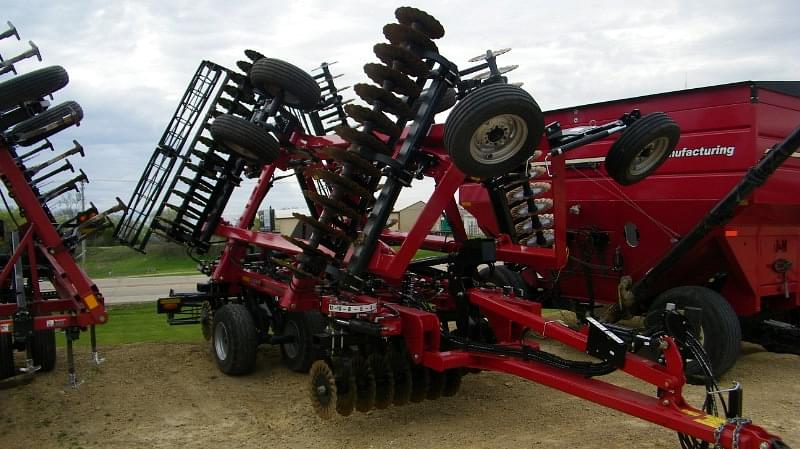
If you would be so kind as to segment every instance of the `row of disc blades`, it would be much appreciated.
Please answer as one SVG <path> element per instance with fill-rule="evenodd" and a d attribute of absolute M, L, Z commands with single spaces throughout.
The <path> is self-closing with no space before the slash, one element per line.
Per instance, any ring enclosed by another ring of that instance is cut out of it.
<path fill-rule="evenodd" d="M 445 30 L 435 18 L 415 8 L 401 7 L 394 12 L 398 22 L 385 25 L 383 32 L 389 43 L 377 43 L 373 49 L 381 63 L 369 63 L 364 66 L 365 73 L 376 85 L 360 83 L 354 86 L 355 94 L 372 107 L 350 104 L 345 106 L 345 113 L 357 123 L 358 127 L 338 126 L 335 133 L 350 144 L 347 149 L 329 148 L 325 150 L 333 161 L 324 168 L 316 167 L 307 169 L 304 175 L 328 185 L 329 196 L 324 196 L 317 192 L 305 191 L 307 198 L 318 206 L 320 211 L 319 219 L 299 214 L 295 217 L 313 230 L 312 237 L 307 244 L 300 246 L 303 251 L 298 257 L 299 266 L 294 271 L 297 276 L 319 276 L 328 264 L 338 265 L 339 261 L 316 248 L 320 245 L 327 247 L 331 253 L 343 256 L 347 247 L 355 240 L 357 229 L 362 225 L 367 209 L 374 201 L 374 194 L 381 176 L 380 165 L 375 160 L 377 155 L 392 157 L 392 142 L 400 136 L 406 121 L 413 118 L 412 102 L 420 95 L 422 84 L 418 79 L 428 77 L 430 68 L 423 58 L 424 53 L 438 51 L 433 39 L 443 36 Z"/>
<path fill-rule="evenodd" d="M 348 417 L 354 411 L 367 412 L 373 409 L 384 409 L 392 405 L 398 406 L 455 395 L 460 388 L 463 370 L 459 369 L 452 369 L 441 372 L 412 363 L 404 349 L 390 348 L 384 352 L 374 352 L 365 357 L 358 353 L 338 356 L 328 361 L 320 359 L 311 366 L 309 381 L 309 391 L 314 409 L 322 418 L 329 419 L 336 413 Z"/>

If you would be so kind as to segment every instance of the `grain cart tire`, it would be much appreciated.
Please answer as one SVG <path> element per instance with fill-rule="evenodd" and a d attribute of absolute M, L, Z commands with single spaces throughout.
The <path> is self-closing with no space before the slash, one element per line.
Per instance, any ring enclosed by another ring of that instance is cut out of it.
<path fill-rule="evenodd" d="M 0 84 L 0 111 L 8 110 L 18 105 L 28 101 L 35 101 L 60 89 L 67 85 L 69 80 L 68 74 L 64 68 L 60 66 L 51 66 L 17 76 L 1 83 Z"/>
<path fill-rule="evenodd" d="M 212 352 L 219 368 L 224 373 L 230 375 L 241 375 L 249 373 L 254 369 L 256 358 L 257 337 L 256 328 L 252 316 L 245 306 L 238 304 L 226 304 L 217 310 L 214 316 L 214 331 L 212 341 Z"/>
<path fill-rule="evenodd" d="M 0 379 L 6 379 L 15 375 L 14 354 L 12 344 L 12 333 L 4 333 L 0 335 Z"/>
<path fill-rule="evenodd" d="M 210 131 L 214 139 L 226 149 L 251 163 L 262 164 L 268 164 L 277 159 L 280 153 L 280 146 L 277 140 L 263 128 L 242 118 L 228 114 L 217 117 L 211 125 Z"/>
<path fill-rule="evenodd" d="M 18 145 L 25 146 L 30 146 L 55 134 L 81 121 L 83 117 L 83 111 L 79 104 L 73 101 L 68 101 L 50 108 L 44 112 L 19 123 L 8 131 L 9 140 Z"/>
<path fill-rule="evenodd" d="M 41 330 L 33 332 L 33 358 L 34 364 L 41 367 L 41 371 L 46 372 L 51 371 L 55 368 L 56 362 L 56 353 L 55 330 Z"/>
<path fill-rule="evenodd" d="M 493 268 L 489 267 L 485 267 L 480 270 L 479 273 L 480 278 L 485 280 L 497 287 L 512 287 L 515 291 L 515 295 L 518 295 L 521 290 L 522 292 L 522 297 L 527 298 L 528 296 L 528 287 L 525 282 L 520 273 L 514 271 L 503 265 L 495 265 Z"/>
<path fill-rule="evenodd" d="M 281 60 L 265 57 L 255 62 L 250 71 L 250 78 L 254 86 L 262 90 L 274 98 L 280 91 L 284 92 L 284 104 L 299 108 L 306 112 L 313 111 L 321 100 L 321 90 L 315 79 L 303 70 L 291 64 Z"/>
<path fill-rule="evenodd" d="M 680 127 L 666 114 L 658 112 L 649 114 L 637 120 L 624 131 L 619 139 L 614 142 L 605 159 L 605 166 L 609 176 L 622 185 L 629 185 L 639 182 L 651 174 L 663 164 L 677 144 L 680 136 Z"/>
<path fill-rule="evenodd" d="M 295 337 L 293 342 L 285 343 L 281 345 L 281 353 L 283 364 L 293 371 L 303 373 L 308 372 L 309 368 L 314 361 L 320 358 L 320 355 L 313 345 L 313 336 L 324 331 L 326 325 L 325 318 L 319 311 L 308 311 L 306 312 L 294 312 L 287 315 L 284 325 L 283 335 L 289 335 Z"/>
<path fill-rule="evenodd" d="M 718 293 L 708 288 L 697 286 L 681 286 L 666 291 L 660 294 L 651 305 L 645 322 L 648 327 L 655 325 L 659 312 L 663 311 L 668 303 L 673 303 L 679 311 L 686 307 L 694 307 L 702 309 L 701 330 L 701 335 L 697 336 L 702 343 L 710 361 L 715 377 L 719 377 L 728 371 L 735 363 L 739 355 L 741 339 L 741 329 L 738 317 L 726 299 Z M 685 368 L 687 375 L 694 376 L 703 375 L 700 366 L 695 362 L 690 361 Z"/>
<path fill-rule="evenodd" d="M 506 84 L 495 84 L 479 88 L 458 103 L 452 110 L 445 123 L 444 138 L 445 147 L 456 166 L 468 176 L 479 178 L 486 178 L 505 174 L 523 164 L 533 153 L 541 138 L 544 128 L 544 117 L 537 103 L 527 92 L 518 87 Z"/>

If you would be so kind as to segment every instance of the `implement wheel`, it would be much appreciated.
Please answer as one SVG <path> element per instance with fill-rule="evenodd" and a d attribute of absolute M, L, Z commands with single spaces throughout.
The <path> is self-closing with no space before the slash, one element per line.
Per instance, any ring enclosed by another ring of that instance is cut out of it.
<path fill-rule="evenodd" d="M 214 316 L 214 321 L 212 345 L 214 357 L 220 370 L 224 373 L 230 375 L 242 375 L 250 373 L 255 368 L 257 340 L 256 328 L 251 315 L 245 306 L 238 304 L 226 304 L 217 310 Z"/>
<path fill-rule="evenodd" d="M 671 289 L 659 295 L 651 305 L 646 320 L 646 325 L 650 327 L 658 324 L 657 320 L 668 303 L 674 304 L 679 312 L 687 307 L 699 308 L 703 311 L 700 326 L 695 335 L 702 344 L 708 356 L 715 377 L 719 377 L 725 373 L 733 366 L 737 359 L 740 351 L 741 335 L 741 329 L 738 317 L 726 299 L 716 292 L 708 288 L 697 286 L 684 286 Z M 703 374 L 698 362 L 690 359 L 686 361 L 685 371 L 688 376 L 698 376 Z"/>
<path fill-rule="evenodd" d="M 210 131 L 214 139 L 230 152 L 239 156 L 249 162 L 262 165 L 273 162 L 280 154 L 280 146 L 277 140 L 265 129 L 240 117 L 228 114 L 217 117 L 211 125 Z"/>
<path fill-rule="evenodd" d="M 608 175 L 621 185 L 631 185 L 644 179 L 658 169 L 669 156 L 677 144 L 680 136 L 680 127 L 666 114 L 658 112 L 649 114 L 637 120 L 625 130 L 620 138 L 614 142 L 605 159 L 605 164 Z"/>
<path fill-rule="evenodd" d="M 319 311 L 310 311 L 306 312 L 296 312 L 288 314 L 284 326 L 283 335 L 288 335 L 294 337 L 294 341 L 280 345 L 283 364 L 293 371 L 303 373 L 307 372 L 314 361 L 320 358 L 318 353 L 315 349 L 313 343 L 313 336 L 324 331 L 326 325 L 324 316 Z"/>
<path fill-rule="evenodd" d="M 52 371 L 56 364 L 56 353 L 55 330 L 41 330 L 33 332 L 33 358 L 34 364 L 40 366 L 42 372 Z"/>
<path fill-rule="evenodd" d="M 37 100 L 62 88 L 68 84 L 69 78 L 65 69 L 60 66 L 51 66 L 17 76 L 0 83 L 0 111 L 4 111 L 26 102 Z"/>
<path fill-rule="evenodd" d="M 30 146 L 55 134 L 71 126 L 79 123 L 83 117 L 83 111 L 79 104 L 73 101 L 68 101 L 50 108 L 44 112 L 19 123 L 7 132 L 9 139 L 16 144 L 23 146 Z"/>
<path fill-rule="evenodd" d="M 321 90 L 316 81 L 305 71 L 291 64 L 281 60 L 264 57 L 255 62 L 250 71 L 250 78 L 254 86 L 262 90 L 270 96 L 275 97 L 282 91 L 284 96 L 283 101 L 286 105 L 298 108 L 306 112 L 314 111 L 321 98 Z"/>
<path fill-rule="evenodd" d="M 444 139 L 445 147 L 456 166 L 468 176 L 479 178 L 486 178 L 505 174 L 520 166 L 531 156 L 540 140 L 544 129 L 544 117 L 536 101 L 524 90 L 518 87 L 506 84 L 495 84 L 479 88 L 457 103 L 445 122 Z"/>

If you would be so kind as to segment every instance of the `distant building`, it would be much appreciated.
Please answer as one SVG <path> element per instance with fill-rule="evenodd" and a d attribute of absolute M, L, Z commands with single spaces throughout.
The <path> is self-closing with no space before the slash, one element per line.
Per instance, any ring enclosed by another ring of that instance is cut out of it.
<path fill-rule="evenodd" d="M 395 231 L 406 232 L 410 231 L 416 222 L 425 206 L 424 202 L 418 201 L 403 208 L 392 212 L 388 221 L 388 228 Z M 294 212 L 305 214 L 309 212 L 304 209 L 285 209 L 275 211 L 275 228 L 274 232 L 287 235 L 292 235 L 301 237 L 309 235 L 311 229 L 303 229 L 304 226 L 293 216 Z M 465 230 L 469 236 L 476 236 L 481 235 L 476 219 L 465 210 L 459 206 L 459 212 L 464 222 Z M 443 217 L 433 226 L 432 233 L 443 234 L 447 234 L 452 233 L 449 224 Z"/>

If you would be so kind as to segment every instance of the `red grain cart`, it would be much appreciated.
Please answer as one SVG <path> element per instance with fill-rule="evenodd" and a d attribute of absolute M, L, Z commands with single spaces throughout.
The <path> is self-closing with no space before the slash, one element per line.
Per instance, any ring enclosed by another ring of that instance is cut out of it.
<path fill-rule="evenodd" d="M 526 267 L 519 267 L 528 284 L 544 288 L 544 297 L 558 305 L 561 298 L 584 315 L 598 303 L 634 302 L 626 307 L 635 314 L 663 308 L 666 302 L 702 308 L 702 328 L 706 347 L 719 374 L 731 367 L 738 354 L 740 338 L 762 344 L 770 350 L 793 352 L 799 351 L 800 298 L 798 292 L 798 246 L 800 235 L 800 154 L 796 153 L 774 172 L 764 185 L 748 196 L 742 196 L 737 206 L 709 221 L 709 211 L 746 177 L 746 171 L 764 157 L 766 152 L 800 123 L 800 82 L 755 82 L 749 81 L 565 108 L 546 113 L 547 123 L 558 122 L 563 128 L 601 125 L 615 120 L 624 112 L 636 109 L 667 112 L 682 128 L 679 144 L 655 174 L 636 184 L 621 186 L 609 177 L 603 162 L 614 139 L 601 140 L 567 153 L 566 187 L 569 262 L 562 270 L 540 273 Z M 473 185 L 462 188 L 461 199 L 466 208 L 477 215 L 479 223 L 492 222 L 486 213 L 487 199 Z M 692 245 L 677 245 L 695 226 L 701 239 Z"/>

